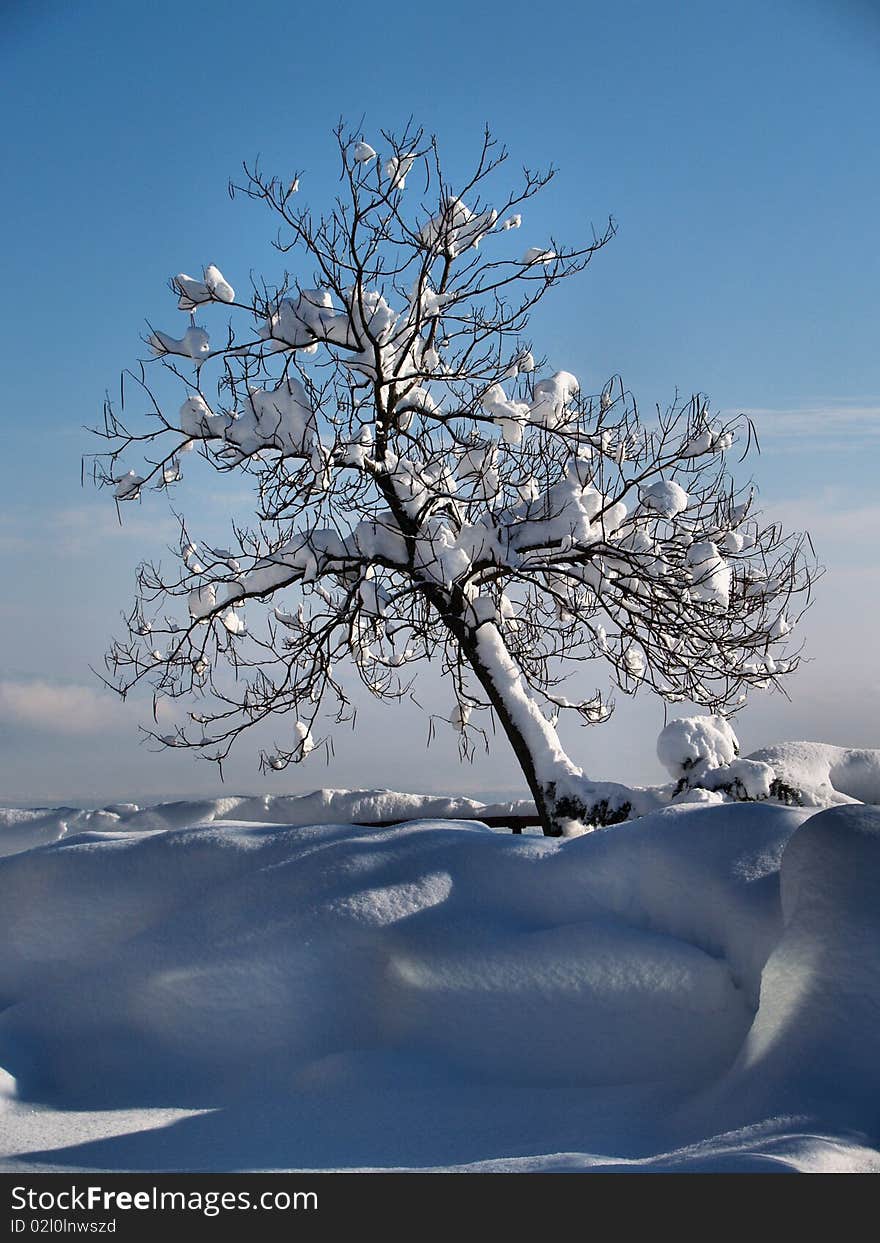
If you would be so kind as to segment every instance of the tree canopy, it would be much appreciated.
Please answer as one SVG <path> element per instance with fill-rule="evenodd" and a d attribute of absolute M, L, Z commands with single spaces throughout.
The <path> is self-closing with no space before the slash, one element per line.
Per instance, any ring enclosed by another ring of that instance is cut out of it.
<path fill-rule="evenodd" d="M 723 714 L 737 710 L 750 688 L 779 684 L 799 663 L 789 638 L 817 570 L 807 540 L 761 518 L 750 483 L 738 488 L 727 471 L 728 456 L 753 444 L 749 420 L 717 417 L 701 395 L 673 402 L 644 421 L 620 376 L 588 392 L 568 370 L 552 371 L 528 335 L 530 312 L 560 282 L 581 272 L 615 232 L 612 221 L 580 248 L 550 238 L 519 240 L 530 202 L 554 176 L 525 169 L 514 189 L 499 189 L 508 155 L 487 130 L 471 175 L 455 186 L 446 178 L 436 140 L 411 127 L 371 144 L 339 125 L 335 133 L 341 167 L 339 196 L 323 213 L 301 206 L 300 176 L 278 179 L 251 165 L 231 192 L 265 203 L 278 222 L 276 246 L 286 270 L 238 294 L 214 263 L 198 278 L 179 273 L 170 284 L 190 322 L 181 336 L 150 328 L 152 359 L 126 375 L 151 399 L 150 419 L 132 424 L 124 408 L 107 402 L 94 474 L 122 505 L 152 490 L 179 491 L 186 452 L 196 450 L 222 475 L 246 476 L 253 482 L 254 522 L 232 525 L 231 547 L 212 548 L 182 520 L 177 567 L 143 564 L 126 632 L 107 654 L 111 680 L 120 692 L 147 681 L 158 696 L 192 701 L 188 723 L 157 737 L 166 746 L 194 748 L 221 764 L 239 735 L 263 721 L 276 720 L 276 746 L 261 753 L 262 765 L 280 770 L 328 740 L 327 723 L 351 718 L 353 678 L 383 700 L 407 696 L 420 663 L 437 660 L 448 678 L 462 755 L 471 754 L 490 710 L 511 742 L 548 833 L 561 832 L 566 819 L 609 820 L 628 814 L 626 792 L 594 785 L 565 753 L 555 728 L 560 712 L 574 712 L 586 725 L 605 721 L 614 707 L 606 683 L 625 695 L 647 687 L 669 703 L 692 702 Z M 183 404 L 169 410 L 150 379 L 154 365 L 178 378 Z"/>

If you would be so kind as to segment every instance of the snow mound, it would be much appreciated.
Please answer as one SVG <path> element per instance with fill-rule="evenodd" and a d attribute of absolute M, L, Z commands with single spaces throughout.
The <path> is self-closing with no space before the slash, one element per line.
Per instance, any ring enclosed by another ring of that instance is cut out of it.
<path fill-rule="evenodd" d="M 277 822 L 284 809 L 394 806 L 390 792 L 326 792 L 300 800 L 228 799 L 153 809 L 177 826 L 159 828 L 134 807 L 117 806 L 113 823 L 0 859 L 0 1064 L 10 1078 L 0 1117 L 22 1126 L 15 1163 L 91 1168 L 651 1168 L 873 1168 L 878 1131 L 875 1041 L 880 979 L 875 953 L 880 892 L 880 811 L 840 807 L 819 815 L 777 804 L 689 803 L 569 840 L 497 835 L 478 822 L 425 819 L 385 828 Z M 83 1111 L 83 1142 L 70 1142 L 74 1110 Z M 123 1135 L 120 1110 L 139 1120 Z"/>
<path fill-rule="evenodd" d="M 773 745 L 754 752 L 748 758 L 768 765 L 780 781 L 794 792 L 803 806 L 817 807 L 854 802 L 880 805 L 880 750 L 846 748 L 824 743 L 797 741 Z"/>
<path fill-rule="evenodd" d="M 875 807 L 841 806 L 827 809 L 809 819 L 787 844 L 781 860 L 781 891 L 782 933 L 763 971 L 759 1009 L 736 1063 L 709 1100 L 712 1107 L 734 1105 L 740 1116 L 771 1094 L 779 1112 L 818 1113 L 833 1124 L 878 1132 L 880 1121 L 880 1067 L 876 1054 L 876 1036 L 880 1005 L 880 961 L 875 950 L 880 941 L 880 813 Z"/>

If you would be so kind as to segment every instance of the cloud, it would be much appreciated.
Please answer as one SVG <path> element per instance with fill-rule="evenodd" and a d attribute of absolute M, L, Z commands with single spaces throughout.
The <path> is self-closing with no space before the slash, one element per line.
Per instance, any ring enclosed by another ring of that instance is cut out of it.
<path fill-rule="evenodd" d="M 792 408 L 754 407 L 743 408 L 742 412 L 754 420 L 760 442 L 785 441 L 787 450 L 802 449 L 813 452 L 820 443 L 830 448 L 849 451 L 860 445 L 876 445 L 880 434 L 880 405 L 875 401 L 862 402 L 849 398 L 818 400 Z"/>
<path fill-rule="evenodd" d="M 47 548 L 66 557 L 84 555 L 93 556 L 98 552 L 107 556 L 130 541 L 147 542 L 154 551 L 162 552 L 167 544 L 175 544 L 179 538 L 180 524 L 168 511 L 161 511 L 154 515 L 137 506 L 122 510 L 121 519 L 114 506 L 85 505 L 48 507 L 34 513 L 33 507 L 24 505 L 9 509 L 0 519 L 0 550 L 19 552 L 38 550 L 45 555 Z"/>
<path fill-rule="evenodd" d="M 122 717 L 122 706 L 120 702 L 93 688 L 81 685 L 63 684 L 38 679 L 29 681 L 0 680 L 0 724 L 7 727 L 17 727 L 48 734 L 75 736 L 102 734 L 119 724 Z"/>
<path fill-rule="evenodd" d="M 829 486 L 806 495 L 774 500 L 767 507 L 768 515 L 781 522 L 786 530 L 806 530 L 811 534 L 821 559 L 840 568 L 857 564 L 867 572 L 878 567 L 877 548 L 880 543 L 880 504 L 872 500 L 853 504 L 853 498 L 843 488 Z"/>
<path fill-rule="evenodd" d="M 179 538 L 179 524 L 165 512 L 152 516 L 144 513 L 123 511 L 121 520 L 114 507 L 72 506 L 48 512 L 45 519 L 45 534 L 52 539 L 59 551 L 66 555 L 93 555 L 97 550 L 107 555 L 125 541 L 138 540 L 149 540 L 152 548 L 157 552 L 163 551 L 164 545 Z"/>

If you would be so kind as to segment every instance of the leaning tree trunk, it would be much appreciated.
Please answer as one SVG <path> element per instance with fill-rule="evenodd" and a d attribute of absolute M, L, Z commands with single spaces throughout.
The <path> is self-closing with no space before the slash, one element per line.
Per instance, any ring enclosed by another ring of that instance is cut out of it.
<path fill-rule="evenodd" d="M 594 785 L 568 757 L 556 731 L 530 693 L 495 624 L 488 621 L 458 637 L 464 654 L 485 692 L 514 751 L 535 801 L 544 834 L 548 836 L 563 836 L 566 821 L 576 820 L 591 825 L 619 822 L 629 817 L 630 807 L 624 787 Z"/>

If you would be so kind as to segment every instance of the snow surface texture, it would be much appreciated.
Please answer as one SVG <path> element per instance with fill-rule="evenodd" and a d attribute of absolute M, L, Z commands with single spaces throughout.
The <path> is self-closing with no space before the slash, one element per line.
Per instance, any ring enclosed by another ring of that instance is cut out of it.
<path fill-rule="evenodd" d="M 348 823 L 364 824 L 429 817 L 471 819 L 534 814 L 534 804 L 528 801 L 484 805 L 469 798 L 416 794 L 386 790 L 349 790 L 321 789 L 305 795 L 236 796 L 196 801 L 178 801 L 143 807 L 135 803 L 112 804 L 97 810 L 73 808 L 31 809 L 0 809 L 0 857 L 81 833 L 118 831 L 139 833 L 191 827 L 221 821 L 249 822 L 295 826 Z"/>
<path fill-rule="evenodd" d="M 0 1128 L 5 1168 L 114 1169 L 456 1168 L 506 1170 L 880 1170 L 876 1034 L 880 1008 L 880 811 L 860 805 L 819 811 L 770 803 L 686 803 L 574 839 L 501 835 L 472 820 L 422 820 L 382 829 L 290 823 L 294 816 L 381 806 L 381 796 L 332 792 L 304 799 L 230 800 L 95 812 L 86 832 L 24 849 L 0 860 Z M 48 833 L 49 818 L 19 814 L 15 834 Z"/>

